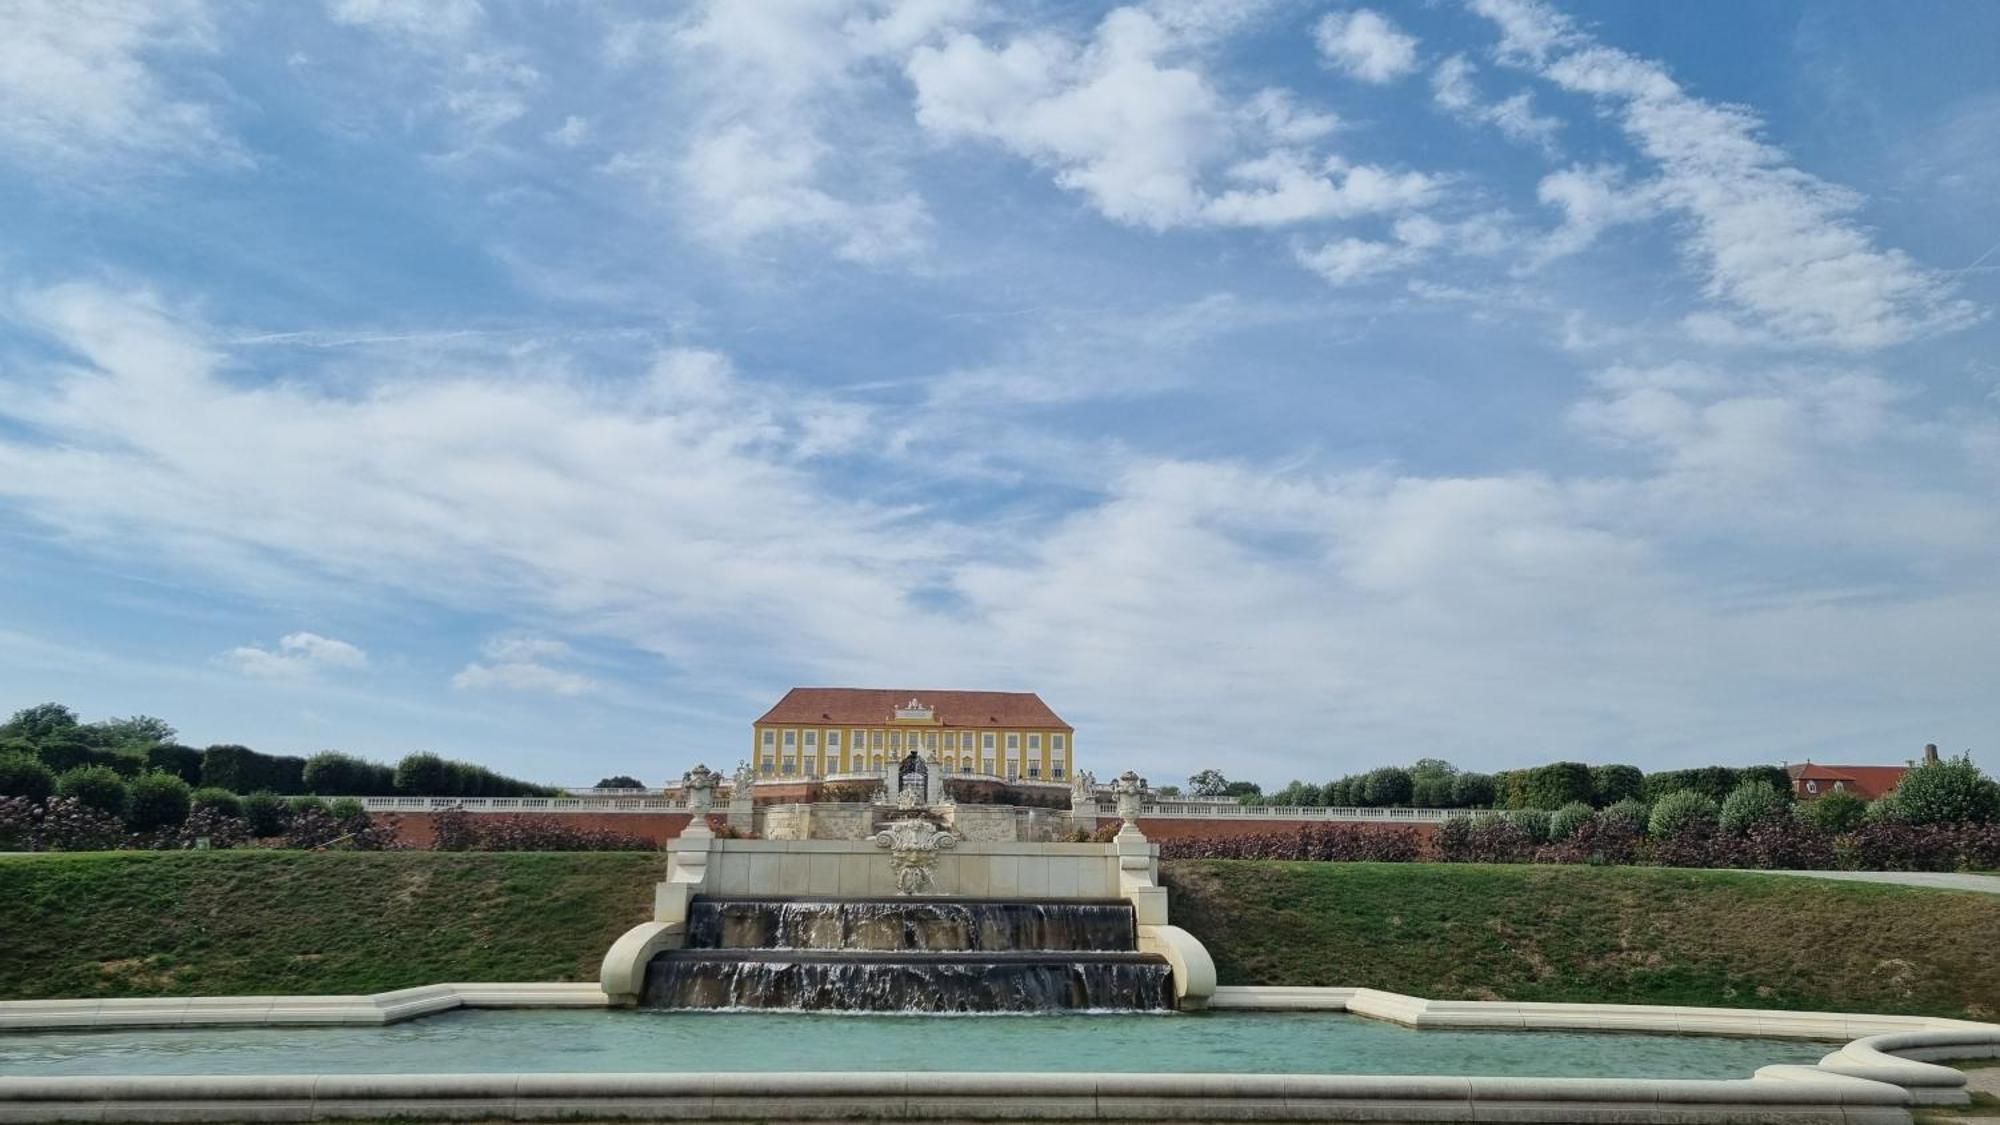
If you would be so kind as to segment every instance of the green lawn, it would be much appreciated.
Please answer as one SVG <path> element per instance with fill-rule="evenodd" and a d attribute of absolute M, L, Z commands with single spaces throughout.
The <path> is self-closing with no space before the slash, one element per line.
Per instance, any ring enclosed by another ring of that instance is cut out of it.
<path fill-rule="evenodd" d="M 1264 861 L 1180 861 L 1163 865 L 1174 920 L 1208 945 L 1224 984 L 1357 985 L 1444 999 L 1648 1003 L 1913 1013 L 1993 1020 L 2000 1010 L 2000 896 L 1745 874 L 1637 868 L 1432 864 L 1338 864 Z"/>
<path fill-rule="evenodd" d="M 1787 1007 L 2000 1018 L 2000 896 L 1724 873 L 1632 868 L 1186 861 L 1163 864 L 1175 919 L 1210 947 L 1224 983 L 1361 985 L 1439 998 L 1593 1001 Z M 0 857 L 0 998 L 368 992 L 446 981 L 543 981 L 593 979 L 600 956 L 625 928 L 646 919 L 665 857 L 647 853 L 327 853 L 239 851 Z"/>
<path fill-rule="evenodd" d="M 652 884 L 663 875 L 664 857 L 647 853 L 318 853 L 283 851 L 63 854 L 0 859 L 0 998 L 370 992 L 447 981 L 544 981 L 593 979 L 604 950 L 627 928 L 650 917 Z"/>

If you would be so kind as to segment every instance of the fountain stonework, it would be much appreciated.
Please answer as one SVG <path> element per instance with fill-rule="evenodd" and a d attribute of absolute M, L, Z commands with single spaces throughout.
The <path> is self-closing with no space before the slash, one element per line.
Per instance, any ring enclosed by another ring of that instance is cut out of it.
<path fill-rule="evenodd" d="M 887 1011 L 1004 1011 L 1203 1008 L 1216 987 L 1213 963 L 1196 939 L 1168 922 L 1166 892 L 1157 882 L 1158 850 L 1136 828 L 1139 779 L 1129 772 L 1114 784 L 1124 825 L 1110 843 L 1061 843 L 973 838 L 952 826 L 959 808 L 932 800 L 928 779 L 914 776 L 868 815 L 847 806 L 827 810 L 868 831 L 853 838 L 735 839 L 716 837 L 705 816 L 720 776 L 698 765 L 682 781 L 697 815 L 667 849 L 667 877 L 656 885 L 654 917 L 623 934 L 603 959 L 600 982 L 613 1003 L 674 1008 L 761 1007 Z"/>

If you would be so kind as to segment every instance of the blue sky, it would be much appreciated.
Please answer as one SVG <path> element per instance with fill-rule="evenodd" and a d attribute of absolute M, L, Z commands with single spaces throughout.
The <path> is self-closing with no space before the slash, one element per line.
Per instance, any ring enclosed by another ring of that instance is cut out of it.
<path fill-rule="evenodd" d="M 1093 8 L 948 0 L 717 5 L 23 0 L 0 10 L 0 710 L 58 697 L 88 714 L 161 714 L 189 740 L 391 756 L 426 747 L 561 783 L 735 762 L 753 717 L 793 683 L 1035 689 L 1077 726 L 1083 765 L 1169 777 L 1209 766 L 1276 784 L 1435 755 L 1485 769 L 1567 757 L 1664 767 L 1719 761 L 1900 761 L 1929 741 L 1991 761 L 2000 722 L 2000 369 L 1992 311 L 2000 274 L 2000 7 L 1972 4 L 1549 5 L 1513 0 L 1370 7 L 1251 1 Z"/>

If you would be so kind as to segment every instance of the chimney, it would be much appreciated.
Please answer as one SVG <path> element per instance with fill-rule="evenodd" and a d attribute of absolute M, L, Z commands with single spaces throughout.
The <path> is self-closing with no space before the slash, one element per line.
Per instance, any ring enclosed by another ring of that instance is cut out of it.
<path fill-rule="evenodd" d="M 1927 744 L 1924 748 L 1924 763 L 1927 765 L 1933 765 L 1938 763 L 1939 759 L 1938 749 L 1936 744 Z"/>

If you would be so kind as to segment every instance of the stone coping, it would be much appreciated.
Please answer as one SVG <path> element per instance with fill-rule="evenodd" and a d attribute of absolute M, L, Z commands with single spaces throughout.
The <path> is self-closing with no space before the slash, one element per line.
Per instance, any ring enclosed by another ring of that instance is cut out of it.
<path fill-rule="evenodd" d="M 1223 986 L 1210 1003 L 1220 1010 L 1339 1011 L 1421 1027 L 1659 1032 L 1850 1040 L 1815 1066 L 1776 1065 L 1736 1080 L 1568 1079 L 1348 1075 L 875 1073 L 157 1076 L 0 1078 L 0 1122 L 74 1120 L 133 1121 L 264 1121 L 365 1117 L 642 1118 L 675 1121 L 935 1119 L 998 1121 L 1069 1119 L 1728 1122 L 1907 1122 L 1910 1104 L 1965 1104 L 1964 1075 L 1924 1059 L 2000 1056 L 2000 1025 L 1929 1017 L 1662 1006 L 1440 1001 L 1362 988 Z M 596 983 L 469 983 L 434 985 L 366 996 L 248 997 L 17 1001 L 0 1003 L 0 1031 L 209 1026 L 380 1025 L 462 1007 L 570 1008 L 607 1006 L 608 998 Z"/>
<path fill-rule="evenodd" d="M 355 1117 L 437 1118 L 483 1116 L 528 1120 L 596 1117 L 685 1122 L 796 1120 L 925 1120 L 997 1122 L 1063 1120 L 1269 1120 L 1690 1122 L 1907 1123 L 1909 1096 L 1894 1085 L 1775 1066 L 1751 1079 L 1717 1081 L 1194 1074 L 1012 1074 L 981 1072 L 602 1074 L 0 1078 L 0 1121 L 292 1121 Z"/>
<path fill-rule="evenodd" d="M 612 1006 L 599 983 L 461 983 L 430 985 L 368 995 L 119 998 L 0 1001 L 0 1031 L 79 1030 L 208 1026 L 316 1026 L 382 1025 L 461 1008 L 587 1008 Z"/>

